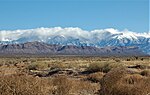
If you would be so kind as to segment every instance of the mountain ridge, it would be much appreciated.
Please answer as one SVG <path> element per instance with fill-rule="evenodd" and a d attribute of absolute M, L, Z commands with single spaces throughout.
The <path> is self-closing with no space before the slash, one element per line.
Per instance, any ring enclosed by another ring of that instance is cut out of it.
<path fill-rule="evenodd" d="M 106 56 L 104 57 L 113 56 L 146 56 L 148 55 L 144 53 L 137 47 L 122 47 L 124 46 L 116 47 L 108 47 L 102 48 L 98 47 L 86 46 L 81 46 L 65 45 L 53 45 L 41 42 L 35 41 L 37 42 L 30 42 L 18 44 L 14 44 L 0 45 L 0 55 L 40 55 L 38 56 L 43 55 L 82 55 L 89 56 L 87 55 L 94 56 Z"/>
<path fill-rule="evenodd" d="M 79 28 L 68 27 L 68 28 L 55 27 L 53 28 L 43 28 L 31 29 L 23 30 L 5 31 L 6 30 L 0 31 L 0 43 L 3 44 L 13 44 L 18 43 L 18 44 L 22 43 L 38 41 L 39 42 L 43 42 L 49 44 L 63 45 L 68 46 L 66 45 L 83 46 L 102 47 L 113 46 L 117 46 L 115 47 L 122 46 L 132 46 L 139 47 L 139 49 L 148 54 L 150 54 L 150 33 L 136 33 L 128 30 L 120 31 L 116 29 L 111 28 L 107 29 L 94 30 L 90 31 L 86 31 Z"/>

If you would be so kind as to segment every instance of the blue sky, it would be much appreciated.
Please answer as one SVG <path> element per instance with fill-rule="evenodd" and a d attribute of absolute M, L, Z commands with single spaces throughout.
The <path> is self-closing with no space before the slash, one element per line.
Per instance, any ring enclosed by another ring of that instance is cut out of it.
<path fill-rule="evenodd" d="M 137 32 L 148 32 L 149 30 L 149 1 L 147 0 L 0 0 L 0 30 L 9 30 L 24 29 L 28 29 L 42 27 L 55 27 L 59 26 L 62 27 L 78 27 L 87 30 L 99 29 L 112 28 L 122 30 L 126 29 Z"/>

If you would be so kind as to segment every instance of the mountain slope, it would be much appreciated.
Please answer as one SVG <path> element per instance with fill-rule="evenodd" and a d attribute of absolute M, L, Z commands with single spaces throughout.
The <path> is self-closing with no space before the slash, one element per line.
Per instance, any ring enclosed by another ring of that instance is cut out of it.
<path fill-rule="evenodd" d="M 115 46 L 131 46 L 138 47 L 143 51 L 148 54 L 150 54 L 150 33 L 137 33 L 125 30 L 124 31 L 120 31 L 113 29 L 96 30 L 90 31 L 86 31 L 79 28 L 73 28 L 71 27 L 67 28 L 55 27 L 53 28 L 41 28 L 25 30 L 7 31 L 0 31 L 0 43 L 3 44 L 7 44 L 22 43 L 38 41 L 39 42 L 43 42 L 48 44 L 67 45 L 86 46 L 100 47 Z"/>
<path fill-rule="evenodd" d="M 65 46 L 57 45 L 52 45 L 40 42 L 27 42 L 29 43 L 18 44 L 14 44 L 0 45 L 0 55 L 31 55 L 89 55 L 108 56 L 145 56 L 145 54 L 136 47 L 110 47 L 100 48 L 88 46 L 77 46 L 69 45 Z"/>

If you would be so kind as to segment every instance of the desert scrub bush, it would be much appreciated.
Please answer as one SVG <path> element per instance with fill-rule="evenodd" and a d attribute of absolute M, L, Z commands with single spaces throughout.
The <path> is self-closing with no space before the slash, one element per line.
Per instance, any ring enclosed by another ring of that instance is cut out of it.
<path fill-rule="evenodd" d="M 32 58 L 30 59 L 31 63 L 37 62 L 37 59 L 36 58 Z"/>
<path fill-rule="evenodd" d="M 70 91 L 70 95 L 96 95 L 93 93 L 97 93 L 100 88 L 100 85 L 96 83 L 91 83 L 90 81 L 80 80 L 71 80 L 72 85 L 72 89 Z"/>
<path fill-rule="evenodd" d="M 99 94 L 100 95 L 148 95 L 146 94 L 150 93 L 150 78 L 141 76 L 142 75 L 136 74 L 131 74 L 124 68 L 118 68 L 114 69 L 109 72 L 103 77 L 101 83 L 100 81 L 101 87 Z"/>
<path fill-rule="evenodd" d="M 53 95 L 93 95 L 93 93 L 97 92 L 99 89 L 100 85 L 95 83 L 90 83 L 92 82 L 82 80 L 67 78 L 67 76 L 58 76 L 56 77 L 51 79 L 54 87 L 55 89 L 53 91 Z"/>
<path fill-rule="evenodd" d="M 122 79 L 118 82 L 122 85 L 132 84 L 131 85 L 138 83 L 145 78 L 138 74 L 131 74 L 133 75 L 127 74 L 125 77 L 121 78 Z"/>
<path fill-rule="evenodd" d="M 132 75 L 129 74 L 124 77 L 119 81 L 118 82 L 116 86 L 115 87 L 116 91 L 114 91 L 120 95 L 124 94 L 125 95 L 148 95 L 146 94 L 150 93 L 150 84 L 149 86 L 150 82 L 150 78 L 147 78 L 142 76 L 138 74 L 134 74 Z"/>
<path fill-rule="evenodd" d="M 7 76 L 1 76 L 0 79 L 0 95 L 49 95 L 49 93 L 51 93 L 52 86 L 50 84 L 48 80 L 44 79 L 36 78 L 31 76 L 23 75 L 11 75 Z"/>
<path fill-rule="evenodd" d="M 38 70 L 47 69 L 48 68 L 48 64 L 43 62 L 36 62 L 34 63 L 30 63 L 27 67 L 26 69 L 31 70 Z"/>
<path fill-rule="evenodd" d="M 116 62 L 121 62 L 121 60 L 119 59 L 115 59 Z"/>
<path fill-rule="evenodd" d="M 95 83 L 99 82 L 100 82 L 100 81 L 103 77 L 105 74 L 102 72 L 97 72 L 95 73 L 89 74 L 86 79 L 87 80 L 94 82 L 97 82 Z"/>
<path fill-rule="evenodd" d="M 52 80 L 52 81 L 53 84 L 56 88 L 54 92 L 55 92 L 54 95 L 69 95 L 69 93 L 71 89 L 72 84 L 71 83 L 67 77 L 65 76 L 59 76 L 55 78 Z"/>
<path fill-rule="evenodd" d="M 58 68 L 60 69 L 65 68 L 64 64 L 58 63 L 52 63 L 54 64 L 49 64 L 48 66 L 50 70 Z"/>
<path fill-rule="evenodd" d="M 3 66 L 3 63 L 0 63 L 0 67 Z"/>
<path fill-rule="evenodd" d="M 98 71 L 103 72 L 107 72 L 111 69 L 109 68 L 108 67 L 109 63 L 93 63 L 89 64 L 89 67 L 87 69 L 87 71 L 94 73 L 95 72 L 100 72 Z"/>
<path fill-rule="evenodd" d="M 126 61 L 130 61 L 132 60 L 128 58 L 127 60 L 126 58 Z"/>
<path fill-rule="evenodd" d="M 118 68 L 114 69 L 107 73 L 101 80 L 100 85 L 101 83 L 100 95 L 115 95 L 113 92 L 114 88 L 114 84 L 116 84 L 118 80 L 124 76 L 125 76 L 126 72 L 127 73 L 124 68 Z"/>
<path fill-rule="evenodd" d="M 128 68 L 132 68 L 141 69 L 147 69 L 149 67 L 147 65 L 143 64 L 137 64 L 133 66 L 129 66 Z"/>
<path fill-rule="evenodd" d="M 146 69 L 142 71 L 141 74 L 142 76 L 146 76 L 150 77 L 150 69 Z"/>
<path fill-rule="evenodd" d="M 31 70 L 37 70 L 38 68 L 37 64 L 32 64 L 32 63 L 28 65 L 26 69 Z"/>
<path fill-rule="evenodd" d="M 92 72 L 90 73 L 98 72 L 102 72 L 106 73 L 110 71 L 111 69 L 119 67 L 123 67 L 123 64 L 119 63 L 118 63 L 105 62 L 101 63 L 91 63 L 87 69 L 87 71 Z"/>

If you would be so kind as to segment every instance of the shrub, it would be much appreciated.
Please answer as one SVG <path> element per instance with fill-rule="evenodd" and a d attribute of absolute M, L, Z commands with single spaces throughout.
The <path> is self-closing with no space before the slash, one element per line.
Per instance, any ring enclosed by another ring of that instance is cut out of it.
<path fill-rule="evenodd" d="M 100 82 L 100 81 L 105 74 L 101 72 L 95 72 L 97 73 L 93 73 L 89 75 L 88 75 L 86 79 L 93 82 Z"/>
<path fill-rule="evenodd" d="M 38 69 L 37 66 L 38 68 L 37 64 L 31 64 L 27 66 L 27 69 L 30 70 L 37 70 Z"/>
<path fill-rule="evenodd" d="M 119 59 L 115 59 L 116 62 L 121 62 L 121 60 Z"/>
<path fill-rule="evenodd" d="M 96 92 L 100 89 L 100 85 L 96 83 L 92 83 L 88 81 L 82 80 L 71 80 L 72 86 L 72 88 L 70 92 L 71 92 L 70 95 L 96 95 L 93 93 L 98 93 Z"/>
<path fill-rule="evenodd" d="M 147 76 L 150 77 L 150 70 L 148 69 L 144 70 L 141 72 L 142 77 L 143 76 Z"/>
<path fill-rule="evenodd" d="M 27 67 L 28 70 L 39 70 L 48 68 L 48 64 L 46 63 L 41 62 L 37 62 L 35 63 L 30 63 Z"/>
<path fill-rule="evenodd" d="M 141 64 L 137 64 L 137 65 L 127 67 L 129 68 L 133 68 L 140 69 L 145 69 L 149 67 L 146 65 Z"/>
<path fill-rule="evenodd" d="M 51 87 L 49 82 L 45 79 L 41 79 L 30 76 L 24 75 L 11 75 L 7 76 L 1 76 L 0 79 L 0 94 L 3 95 L 49 95 L 50 91 L 51 91 Z"/>
<path fill-rule="evenodd" d="M 109 68 L 108 67 L 109 63 L 91 63 L 87 69 L 87 71 L 94 73 L 95 72 L 100 72 L 98 71 L 103 72 L 107 72 L 111 69 Z"/>
<path fill-rule="evenodd" d="M 92 72 L 90 73 L 98 72 L 102 72 L 106 73 L 110 71 L 111 69 L 119 67 L 122 67 L 123 65 L 119 63 L 110 63 L 106 62 L 108 63 L 91 63 L 87 69 L 87 71 Z"/>
<path fill-rule="evenodd" d="M 118 68 L 114 69 L 109 72 L 103 77 L 101 83 L 100 81 L 101 87 L 99 94 L 102 95 L 148 95 L 146 94 L 150 93 L 150 78 L 147 78 L 142 76 L 138 74 L 133 74 L 133 75 L 128 72 L 125 68 Z"/>
<path fill-rule="evenodd" d="M 54 77 L 53 81 L 52 81 L 54 86 L 56 86 L 55 95 L 69 95 L 69 91 L 71 90 L 71 83 L 67 78 L 66 76 L 60 76 L 55 78 Z"/>

